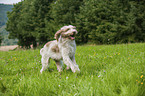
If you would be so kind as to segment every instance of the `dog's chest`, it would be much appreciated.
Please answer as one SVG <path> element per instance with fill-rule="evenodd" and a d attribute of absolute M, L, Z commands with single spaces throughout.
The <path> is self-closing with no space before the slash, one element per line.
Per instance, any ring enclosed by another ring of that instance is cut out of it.
<path fill-rule="evenodd" d="M 75 42 L 71 42 L 67 43 L 62 46 L 61 45 L 62 55 L 66 55 L 73 56 L 75 54 L 76 46 Z"/>

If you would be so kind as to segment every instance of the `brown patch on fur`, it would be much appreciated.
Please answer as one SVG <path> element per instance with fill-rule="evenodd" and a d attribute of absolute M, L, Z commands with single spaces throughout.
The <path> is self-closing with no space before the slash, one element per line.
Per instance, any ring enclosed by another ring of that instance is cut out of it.
<path fill-rule="evenodd" d="M 44 45 L 46 45 L 46 47 L 50 47 L 48 46 L 52 43 L 50 42 L 52 41 L 48 42 Z"/>
<path fill-rule="evenodd" d="M 56 45 L 52 47 L 51 50 L 56 53 L 59 53 L 59 49 L 58 45 Z"/>

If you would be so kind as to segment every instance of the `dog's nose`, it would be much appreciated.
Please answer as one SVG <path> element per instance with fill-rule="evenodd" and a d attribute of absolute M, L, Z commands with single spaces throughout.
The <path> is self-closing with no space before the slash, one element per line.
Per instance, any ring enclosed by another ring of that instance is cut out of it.
<path fill-rule="evenodd" d="M 73 32 L 70 34 L 73 35 L 75 33 Z"/>
<path fill-rule="evenodd" d="M 75 32 L 77 31 L 73 31 L 73 34 L 77 33 Z"/>
<path fill-rule="evenodd" d="M 71 35 L 77 34 L 76 33 L 76 31 L 73 31 Z"/>

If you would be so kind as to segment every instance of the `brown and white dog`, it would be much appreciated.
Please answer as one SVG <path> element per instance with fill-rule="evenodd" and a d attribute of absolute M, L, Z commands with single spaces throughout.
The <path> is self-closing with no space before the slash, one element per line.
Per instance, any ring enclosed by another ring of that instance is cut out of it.
<path fill-rule="evenodd" d="M 75 35 L 78 33 L 75 26 L 70 25 L 68 26 L 63 26 L 60 30 L 56 32 L 55 37 L 56 40 L 52 41 L 49 42 L 44 45 L 44 46 L 40 51 L 41 57 L 42 55 L 41 61 L 42 65 L 42 69 L 40 71 L 42 74 L 42 70 L 43 71 L 49 67 L 49 65 L 50 61 L 49 63 L 50 58 L 54 60 L 56 63 L 58 71 L 60 72 L 62 71 L 62 67 L 63 63 L 64 62 L 67 66 L 67 69 L 71 68 L 72 72 L 79 72 L 80 70 L 77 64 L 76 65 L 75 56 L 76 45 L 75 40 Z M 63 62 L 61 61 L 63 60 Z"/>

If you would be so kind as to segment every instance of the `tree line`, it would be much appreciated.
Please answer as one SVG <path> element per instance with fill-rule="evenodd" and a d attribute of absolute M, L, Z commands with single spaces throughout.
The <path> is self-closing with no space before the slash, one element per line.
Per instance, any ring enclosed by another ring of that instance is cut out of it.
<path fill-rule="evenodd" d="M 37 43 L 42 44 L 54 39 L 54 36 L 55 32 L 65 25 L 72 25 L 76 26 L 79 33 L 80 34 L 77 34 L 76 40 L 78 44 L 86 43 L 90 42 L 98 44 L 110 44 L 134 42 L 144 42 L 145 40 L 145 24 L 144 20 L 145 16 L 145 1 L 143 0 L 24 0 L 14 5 L 14 7 L 11 12 L 8 12 L 8 18 L 6 30 L 10 33 L 9 38 L 13 39 L 17 38 L 18 40 L 18 45 L 27 47 L 28 49 L 32 43 L 35 48 L 37 45 Z"/>

